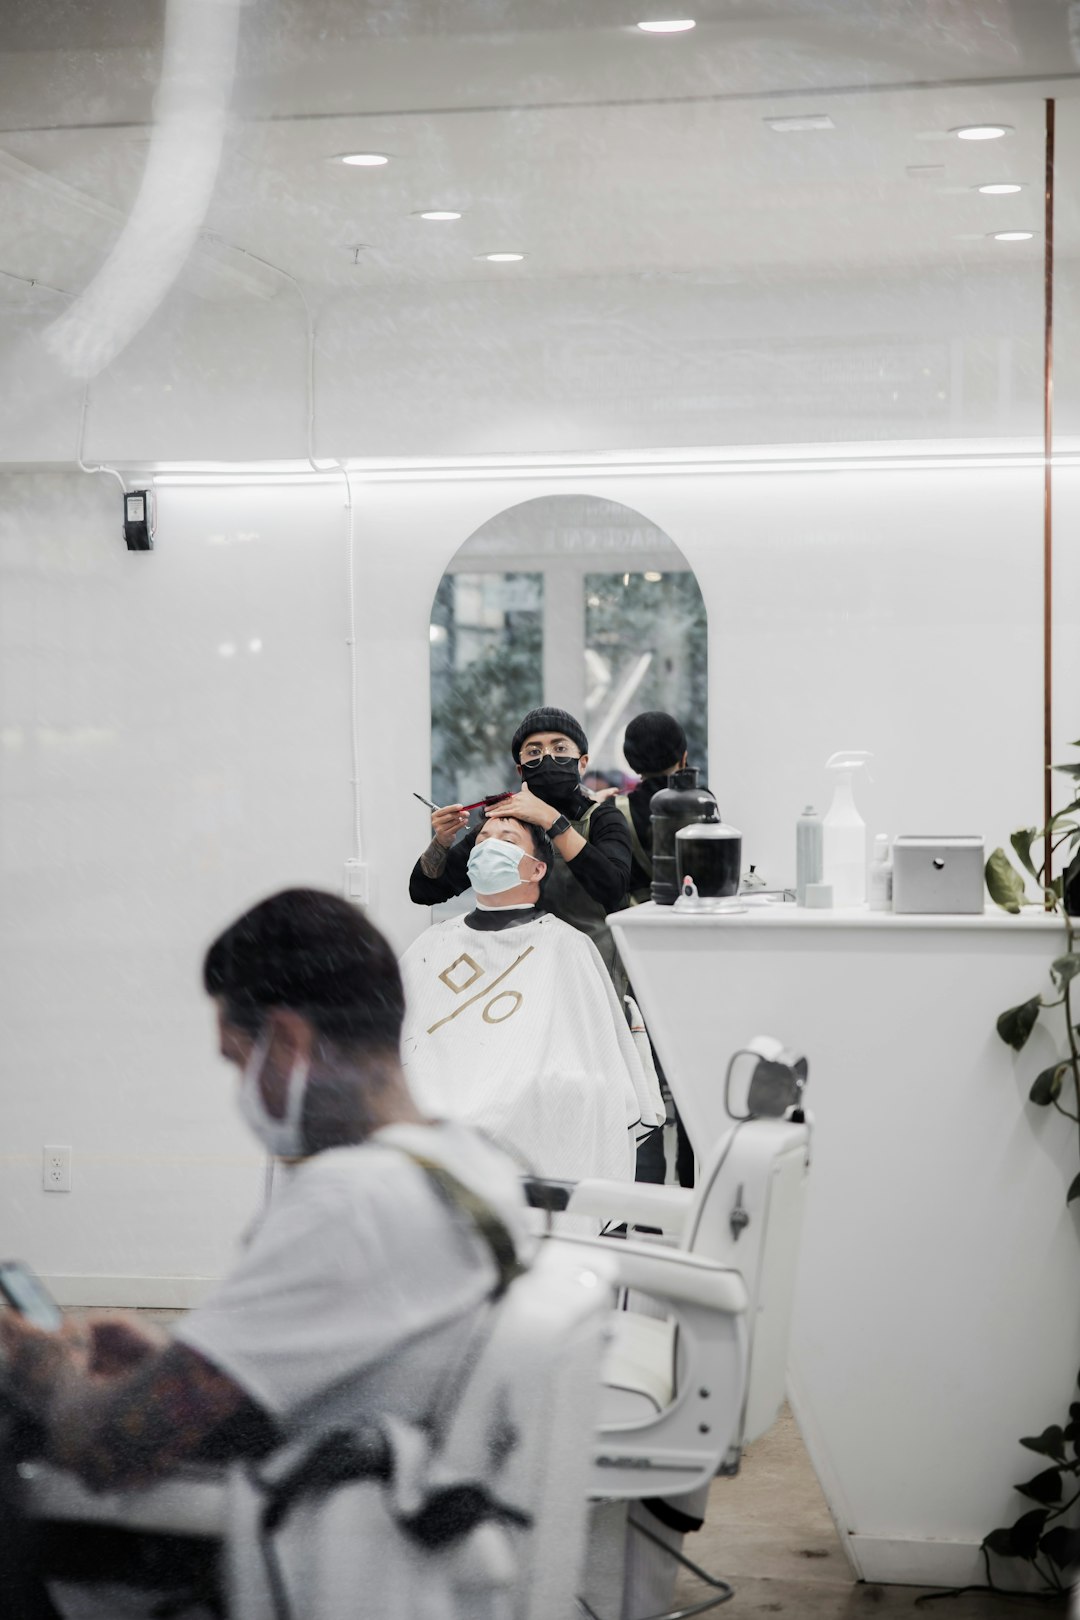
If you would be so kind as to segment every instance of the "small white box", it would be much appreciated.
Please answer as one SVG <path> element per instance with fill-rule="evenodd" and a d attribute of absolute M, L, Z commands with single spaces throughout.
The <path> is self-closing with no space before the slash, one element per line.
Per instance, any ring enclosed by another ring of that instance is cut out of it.
<path fill-rule="evenodd" d="M 893 910 L 898 913 L 917 914 L 962 914 L 981 913 L 984 909 L 984 839 L 980 836 L 935 836 L 903 835 L 893 843 Z"/>

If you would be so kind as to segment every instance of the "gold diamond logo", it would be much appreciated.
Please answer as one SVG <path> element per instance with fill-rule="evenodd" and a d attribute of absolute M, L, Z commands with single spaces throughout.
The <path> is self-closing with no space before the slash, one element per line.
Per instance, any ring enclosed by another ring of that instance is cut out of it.
<path fill-rule="evenodd" d="M 437 976 L 455 994 L 462 993 L 473 985 L 483 974 L 484 970 L 467 954 L 462 954 Z"/>

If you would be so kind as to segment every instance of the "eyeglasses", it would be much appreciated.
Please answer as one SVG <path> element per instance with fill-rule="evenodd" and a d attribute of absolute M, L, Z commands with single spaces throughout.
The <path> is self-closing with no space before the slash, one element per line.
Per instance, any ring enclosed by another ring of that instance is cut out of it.
<path fill-rule="evenodd" d="M 561 740 L 549 746 L 542 746 L 538 744 L 526 744 L 521 752 L 520 761 L 523 766 L 537 765 L 546 756 L 558 759 L 576 759 L 581 757 L 574 752 L 573 745 L 567 741 Z"/>

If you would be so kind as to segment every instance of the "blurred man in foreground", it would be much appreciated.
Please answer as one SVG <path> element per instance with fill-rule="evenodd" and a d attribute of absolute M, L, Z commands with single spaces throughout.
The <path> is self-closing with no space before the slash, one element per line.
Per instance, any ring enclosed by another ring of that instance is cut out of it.
<path fill-rule="evenodd" d="M 419 1410 L 484 1304 L 515 1264 L 523 1206 L 515 1166 L 464 1126 L 425 1119 L 407 1090 L 398 1053 L 404 1002 L 399 969 L 389 944 L 358 909 L 332 894 L 293 889 L 258 904 L 223 933 L 206 955 L 202 980 L 216 1007 L 221 1052 L 239 1073 L 236 1104 L 265 1150 L 286 1162 L 280 1184 L 229 1274 L 206 1303 L 188 1314 L 170 1340 L 148 1332 L 134 1318 L 45 1333 L 10 1311 L 0 1318 L 9 1392 L 40 1421 L 45 1456 L 101 1491 L 148 1482 L 193 1458 L 266 1450 L 290 1432 L 307 1402 L 356 1375 L 408 1357 L 416 1370 L 411 1386 Z"/>

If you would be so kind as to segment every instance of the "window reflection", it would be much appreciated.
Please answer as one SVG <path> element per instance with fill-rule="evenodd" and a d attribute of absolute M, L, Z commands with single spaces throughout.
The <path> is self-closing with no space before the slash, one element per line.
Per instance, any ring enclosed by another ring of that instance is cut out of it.
<path fill-rule="evenodd" d="M 537 572 L 448 573 L 441 580 L 433 608 L 431 627 L 432 786 L 435 803 L 470 802 L 510 784 L 508 741 L 522 715 L 541 701 L 543 575 Z"/>
<path fill-rule="evenodd" d="M 586 695 L 584 725 L 590 740 L 590 787 L 618 786 L 621 791 L 633 779 L 622 754 L 621 741 L 627 722 L 643 710 L 661 709 L 678 717 L 686 733 L 690 758 L 707 781 L 707 631 L 705 606 L 693 572 L 685 569 L 585 575 L 585 633 Z"/>
<path fill-rule="evenodd" d="M 677 716 L 685 728 L 692 760 L 707 772 L 707 629 L 705 608 L 696 579 L 679 549 L 663 531 L 631 508 L 597 496 L 557 495 L 526 502 L 499 514 L 475 533 L 456 554 L 436 593 L 430 625 L 432 741 L 432 798 L 438 803 L 469 802 L 514 783 L 508 743 L 522 715 L 540 703 L 552 703 L 579 716 L 590 740 L 589 787 L 625 789 L 633 780 L 620 749 L 627 721 L 645 709 L 663 709 Z"/>

